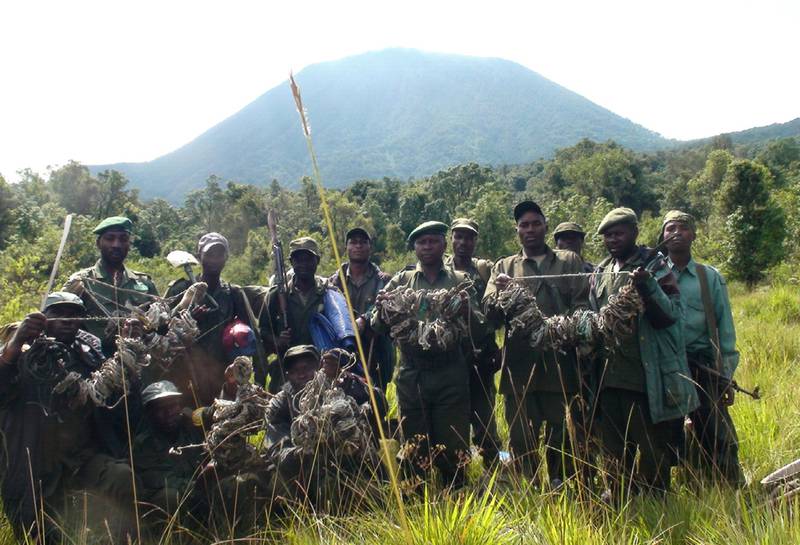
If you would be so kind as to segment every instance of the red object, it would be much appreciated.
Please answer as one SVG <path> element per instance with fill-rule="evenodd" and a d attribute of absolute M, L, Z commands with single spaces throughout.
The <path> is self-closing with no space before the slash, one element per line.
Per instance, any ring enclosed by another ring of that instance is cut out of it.
<path fill-rule="evenodd" d="M 245 323 L 239 319 L 235 319 L 224 328 L 222 335 L 222 344 L 227 353 L 232 356 L 245 355 L 252 355 L 255 351 L 255 335 L 251 328 Z"/>

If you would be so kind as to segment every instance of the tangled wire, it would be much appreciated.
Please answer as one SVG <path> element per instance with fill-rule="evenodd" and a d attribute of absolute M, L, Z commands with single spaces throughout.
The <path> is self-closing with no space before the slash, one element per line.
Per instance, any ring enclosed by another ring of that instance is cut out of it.
<path fill-rule="evenodd" d="M 265 411 L 268 404 L 269 397 L 260 386 L 250 383 L 250 378 L 253 372 L 252 360 L 245 356 L 238 356 L 229 368 L 238 387 L 234 401 L 215 399 L 213 407 L 213 422 L 207 437 L 205 446 L 217 468 L 226 473 L 264 469 L 266 465 L 254 446 L 248 442 L 247 437 L 260 430 L 263 425 Z"/>
<path fill-rule="evenodd" d="M 428 290 L 415 290 L 405 285 L 385 293 L 385 299 L 378 304 L 381 319 L 388 325 L 391 337 L 396 341 L 403 344 L 417 345 L 424 350 L 444 352 L 456 347 L 464 335 L 468 334 L 469 325 L 462 313 L 463 305 L 467 304 L 473 288 L 473 281 L 466 281 L 450 289 Z"/>
<path fill-rule="evenodd" d="M 579 310 L 570 315 L 560 315 L 545 317 L 537 305 L 535 296 L 519 282 L 511 281 L 506 289 L 491 294 L 487 299 L 487 309 L 502 314 L 506 320 L 509 336 L 522 335 L 529 335 L 530 344 L 533 348 L 542 349 L 563 350 L 568 347 L 577 347 L 585 350 L 601 345 L 612 347 L 617 346 L 623 338 L 630 337 L 633 333 L 636 316 L 643 310 L 643 304 L 633 284 L 625 285 L 618 293 L 609 297 L 608 303 L 598 312 L 587 310 Z"/>
<path fill-rule="evenodd" d="M 323 446 L 335 455 L 352 455 L 359 452 L 367 453 L 374 449 L 367 415 L 357 403 L 332 381 L 322 371 L 318 371 L 312 380 L 298 393 L 300 415 L 291 423 L 291 438 L 294 445 L 302 449 L 304 454 L 313 454 Z"/>

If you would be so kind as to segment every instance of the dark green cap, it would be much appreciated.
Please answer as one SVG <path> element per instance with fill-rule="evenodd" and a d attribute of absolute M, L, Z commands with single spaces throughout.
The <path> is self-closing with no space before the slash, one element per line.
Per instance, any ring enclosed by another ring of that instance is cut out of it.
<path fill-rule="evenodd" d="M 407 241 L 409 244 L 413 244 L 417 237 L 427 234 L 436 234 L 444 236 L 448 230 L 448 226 L 442 222 L 436 221 L 428 221 L 419 225 L 408 234 Z"/>
<path fill-rule="evenodd" d="M 104 219 L 96 226 L 92 232 L 97 235 L 101 235 L 105 232 L 112 229 L 121 230 L 130 233 L 132 230 L 132 224 L 131 220 L 123 216 L 112 216 Z"/>
<path fill-rule="evenodd" d="M 71 292 L 57 291 L 49 294 L 46 298 L 43 310 L 46 310 L 57 305 L 71 305 L 78 308 L 83 312 L 87 311 L 81 298 Z"/>
<path fill-rule="evenodd" d="M 171 397 L 179 397 L 183 395 L 172 382 L 164 380 L 153 383 L 146 387 L 141 394 L 142 404 L 145 406 L 154 401 L 159 399 Z"/>
<path fill-rule="evenodd" d="M 554 239 L 557 239 L 559 234 L 566 233 L 575 233 L 585 237 L 585 232 L 580 225 L 574 222 L 562 222 L 554 229 L 553 234 Z"/>
<path fill-rule="evenodd" d="M 345 239 L 346 242 L 354 236 L 359 235 L 364 237 L 371 242 L 372 237 L 366 229 L 362 227 L 356 227 L 347 231 Z"/>
<path fill-rule="evenodd" d="M 471 219 L 467 218 L 457 218 L 451 223 L 450 230 L 461 229 L 465 229 L 474 232 L 477 236 L 479 233 L 478 223 Z"/>
<path fill-rule="evenodd" d="M 607 229 L 620 224 L 627 224 L 638 225 L 638 219 L 635 212 L 632 209 L 624 207 L 620 207 L 612 210 L 605 216 L 598 227 L 597 234 L 600 235 L 604 233 Z"/>
<path fill-rule="evenodd" d="M 290 256 L 298 251 L 307 251 L 320 258 L 320 253 L 318 244 L 312 237 L 301 237 L 291 241 L 289 246 L 290 250 Z"/>
<path fill-rule="evenodd" d="M 291 364 L 304 357 L 310 357 L 319 362 L 320 357 L 320 353 L 314 345 L 297 345 L 288 349 L 284 355 L 283 360 L 283 364 L 284 370 L 288 370 Z"/>
<path fill-rule="evenodd" d="M 679 210 L 672 210 L 667 212 L 663 220 L 658 240 L 659 244 L 664 240 L 664 231 L 668 223 L 673 222 L 680 222 L 686 224 L 694 233 L 696 230 L 696 225 L 694 217 L 690 214 Z"/>

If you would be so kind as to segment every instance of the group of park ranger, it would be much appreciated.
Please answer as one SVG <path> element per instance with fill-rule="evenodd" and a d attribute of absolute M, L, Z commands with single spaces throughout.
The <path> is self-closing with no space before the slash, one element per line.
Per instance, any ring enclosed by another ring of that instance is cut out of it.
<path fill-rule="evenodd" d="M 94 266 L 72 274 L 63 289 L 49 294 L 42 309 L 3 329 L 0 350 L 0 409 L 3 507 L 17 534 L 58 535 L 61 517 L 78 508 L 104 520 L 104 532 L 131 532 L 138 519 L 158 528 L 179 513 L 203 524 L 215 517 L 252 522 L 268 507 L 278 512 L 296 501 L 322 503 L 365 494 L 393 476 L 390 465 L 397 459 L 404 491 L 413 493 L 436 476 L 450 490 L 466 485 L 466 466 L 479 455 L 485 469 L 543 481 L 555 489 L 576 484 L 614 503 L 632 493 L 669 491 L 671 468 L 684 462 L 696 475 L 735 486 L 743 485 L 736 433 L 727 409 L 734 401 L 733 374 L 739 361 L 726 283 L 718 271 L 691 258 L 696 226 L 691 215 L 674 210 L 665 215 L 657 249 L 637 245 L 637 215 L 627 207 L 611 210 L 597 228 L 609 255 L 595 267 L 581 258 L 585 232 L 578 224 L 566 221 L 550 232 L 543 210 L 534 201 L 522 201 L 512 209 L 521 250 L 494 263 L 474 257 L 480 226 L 469 218 L 421 223 L 406 238 L 418 262 L 391 276 L 372 260 L 373 236 L 364 228 L 346 232 L 347 262 L 328 279 L 317 274 L 321 253 L 316 240 L 304 236 L 289 243 L 290 272 L 267 286 L 237 286 L 222 279 L 229 250 L 227 238 L 213 231 L 200 237 L 195 254 L 203 270 L 198 277 L 176 279 L 162 296 L 148 275 L 125 266 L 134 226 L 126 217 L 106 218 L 95 229 L 100 257 Z M 385 393 L 393 382 L 398 411 L 389 412 Z M 501 417 L 509 430 L 507 447 L 497 431 Z M 388 456 L 392 438 L 400 445 Z M 503 404 L 496 406 L 498 382 Z"/>

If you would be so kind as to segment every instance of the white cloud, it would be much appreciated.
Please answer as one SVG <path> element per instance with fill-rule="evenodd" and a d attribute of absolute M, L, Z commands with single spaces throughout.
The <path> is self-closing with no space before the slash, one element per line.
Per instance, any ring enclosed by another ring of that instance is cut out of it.
<path fill-rule="evenodd" d="M 410 0 L 405 2 L 277 2 L 144 1 L 125 3 L 102 1 L 4 2 L 0 8 L 0 170 L 9 179 L 18 168 L 62 164 L 71 158 L 87 163 L 148 160 L 177 148 L 286 78 L 288 70 L 373 49 L 396 46 L 512 59 L 614 111 L 670 138 L 693 138 L 787 120 L 800 115 L 800 75 L 796 68 L 796 30 L 800 21 L 800 3 L 791 0 L 754 2 L 734 1 L 516 2 L 446 2 Z"/>

